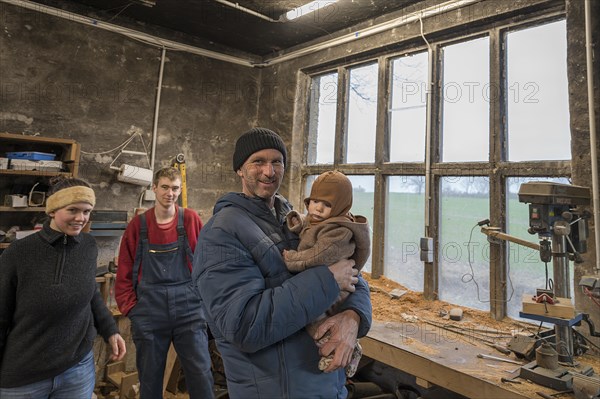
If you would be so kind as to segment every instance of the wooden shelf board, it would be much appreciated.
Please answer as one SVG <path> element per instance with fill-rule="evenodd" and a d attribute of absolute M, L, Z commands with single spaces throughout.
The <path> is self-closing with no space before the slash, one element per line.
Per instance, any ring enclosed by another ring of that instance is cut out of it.
<path fill-rule="evenodd" d="M 38 207 L 18 207 L 0 206 L 0 212 L 45 212 L 45 207 L 42 206 Z"/>
<path fill-rule="evenodd" d="M 22 170 L 0 169 L 0 175 L 11 175 L 16 176 L 20 175 L 27 176 L 38 176 L 49 177 L 61 175 L 68 177 L 72 177 L 73 174 L 69 172 L 44 171 L 30 170 Z"/>

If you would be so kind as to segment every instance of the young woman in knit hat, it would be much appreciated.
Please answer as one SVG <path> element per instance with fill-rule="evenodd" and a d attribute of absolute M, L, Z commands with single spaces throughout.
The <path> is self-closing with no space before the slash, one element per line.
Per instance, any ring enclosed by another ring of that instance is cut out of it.
<path fill-rule="evenodd" d="M 125 342 L 119 333 L 111 313 L 106 306 L 95 282 L 98 250 L 94 237 L 82 231 L 95 204 L 95 193 L 85 181 L 73 178 L 60 180 L 53 185 L 46 203 L 46 212 L 50 218 L 39 232 L 14 242 L 0 255 L 0 395 L 1 399 L 32 398 L 91 398 L 95 382 L 95 371 L 93 344 L 97 332 L 111 345 L 111 360 L 121 360 L 126 353 Z"/>
<path fill-rule="evenodd" d="M 353 202 L 352 183 L 344 174 L 338 171 L 328 171 L 318 176 L 312 186 L 310 196 L 304 200 L 308 212 L 304 216 L 295 211 L 291 211 L 286 217 L 288 227 L 291 231 L 299 234 L 300 240 L 297 250 L 289 250 L 283 251 L 284 260 L 289 271 L 296 273 L 316 266 L 332 264 L 342 259 L 353 259 L 355 263 L 355 268 L 360 271 L 370 255 L 370 235 L 368 222 L 364 216 L 354 215 L 349 212 Z M 352 360 L 346 368 L 346 375 L 351 378 L 356 371 L 362 352 L 360 345 L 356 342 Z M 350 293 L 346 291 L 341 291 L 338 299 L 328 312 L 329 315 L 335 314 L 336 307 L 347 298 Z M 327 315 L 322 315 L 318 320 L 306 327 L 310 335 L 314 336 L 321 322 Z M 323 371 L 333 359 L 333 355 L 322 358 L 318 367 Z M 317 345 L 322 345 L 328 338 L 317 341 Z"/>

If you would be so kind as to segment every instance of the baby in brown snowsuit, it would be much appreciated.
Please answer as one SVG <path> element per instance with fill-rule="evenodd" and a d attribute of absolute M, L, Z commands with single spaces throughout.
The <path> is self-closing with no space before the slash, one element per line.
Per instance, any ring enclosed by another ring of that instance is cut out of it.
<path fill-rule="evenodd" d="M 317 177 L 312 186 L 310 196 L 304 201 L 308 211 L 306 215 L 302 215 L 295 211 L 291 211 L 287 216 L 287 223 L 290 230 L 299 234 L 300 242 L 297 250 L 286 250 L 283 254 L 287 268 L 292 272 L 299 272 L 311 267 L 322 265 L 331 265 L 342 259 L 355 259 L 355 267 L 360 271 L 370 255 L 370 235 L 367 219 L 363 216 L 355 216 L 350 213 L 353 199 L 352 192 L 352 183 L 343 173 L 336 171 L 328 171 Z M 357 341 L 350 364 L 346 368 L 346 374 L 349 378 L 355 374 L 362 353 L 362 349 Z M 328 316 L 335 314 L 337 306 L 347 298 L 350 293 L 342 290 L 338 299 L 327 312 Z M 318 327 L 327 316 L 324 314 L 306 327 L 308 333 L 314 336 Z M 333 358 L 333 354 L 323 357 L 319 363 L 319 369 L 324 370 Z M 316 342 L 320 345 L 325 343 L 328 338 L 327 336 Z"/>

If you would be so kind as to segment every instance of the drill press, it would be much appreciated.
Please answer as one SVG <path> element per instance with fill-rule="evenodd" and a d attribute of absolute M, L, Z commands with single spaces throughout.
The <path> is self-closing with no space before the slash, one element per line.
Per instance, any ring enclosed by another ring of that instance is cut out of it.
<path fill-rule="evenodd" d="M 589 188 L 549 182 L 540 182 L 532 181 L 521 185 L 518 194 L 520 202 L 529 203 L 529 233 L 538 235 L 540 239 L 539 247 L 541 260 L 546 263 L 552 260 L 553 268 L 553 285 L 551 290 L 537 290 L 536 297 L 550 307 L 558 298 L 571 299 L 570 287 L 569 259 L 577 263 L 583 262 L 580 254 L 586 251 L 586 241 L 588 237 L 587 214 L 576 210 L 577 205 L 589 205 L 590 199 Z M 554 324 L 555 335 L 554 340 L 558 362 L 540 360 L 551 359 L 553 350 L 547 343 L 536 355 L 536 360 L 522 367 L 519 376 L 556 389 L 570 389 L 572 384 L 572 372 L 557 365 L 561 363 L 576 366 L 574 371 L 586 375 L 593 374 L 593 368 L 574 364 L 573 359 L 573 333 L 572 326 L 580 324 L 583 314 L 577 314 L 569 319 L 520 312 L 521 317 Z"/>

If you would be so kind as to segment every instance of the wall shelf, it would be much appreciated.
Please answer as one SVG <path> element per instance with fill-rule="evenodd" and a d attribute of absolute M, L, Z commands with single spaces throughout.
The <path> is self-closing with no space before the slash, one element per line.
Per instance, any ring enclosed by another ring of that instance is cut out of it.
<path fill-rule="evenodd" d="M 0 133 L 0 157 L 6 157 L 8 152 L 41 152 L 55 154 L 55 160 L 62 162 L 63 167 L 61 171 L 0 169 L 0 230 L 6 231 L 13 226 L 19 226 L 21 230 L 30 230 L 34 228 L 34 220 L 43 218 L 46 206 L 15 208 L 4 205 L 5 196 L 13 194 L 20 194 L 27 195 L 32 187 L 37 183 L 47 185 L 52 177 L 60 176 L 69 177 L 78 177 L 80 146 L 76 141 L 69 139 L 29 136 L 6 133 Z M 11 243 L 0 243 L 0 250 L 7 248 Z"/>

